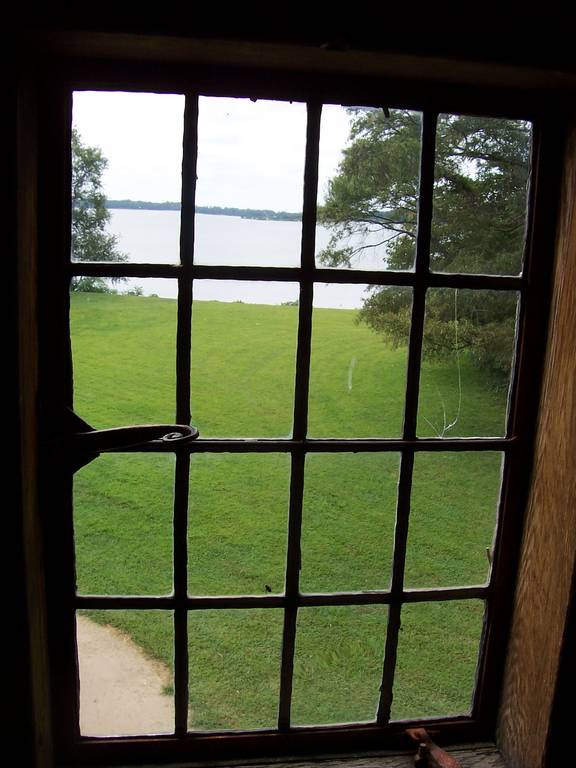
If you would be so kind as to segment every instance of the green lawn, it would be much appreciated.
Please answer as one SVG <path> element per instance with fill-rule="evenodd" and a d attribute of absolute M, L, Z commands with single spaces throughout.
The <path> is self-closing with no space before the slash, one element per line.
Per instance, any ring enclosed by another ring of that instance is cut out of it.
<path fill-rule="evenodd" d="M 287 454 L 197 454 L 192 457 L 189 526 L 189 591 L 193 594 L 265 594 L 283 591 L 290 467 Z M 203 437 L 287 437 L 291 432 L 297 307 L 197 302 L 193 313 L 192 417 Z M 75 517 L 78 589 L 81 593 L 150 595 L 171 593 L 174 457 L 160 454 L 105 455 L 75 475 Z M 155 298 L 76 293 L 71 299 L 76 412 L 96 427 L 174 420 L 176 301 Z M 399 454 L 326 454 L 308 456 L 303 515 L 301 587 L 303 591 L 383 589 L 389 586 Z M 481 584 L 487 576 L 486 547 L 491 545 L 500 475 L 500 453 L 423 453 L 416 457 L 406 573 L 407 587 Z M 401 432 L 407 349 L 390 349 L 369 328 L 355 322 L 354 310 L 314 310 L 308 433 L 316 437 L 394 437 Z M 196 728 L 275 727 L 283 614 L 281 609 L 191 612 L 190 619 L 190 723 Z M 378 606 L 300 609 L 294 673 L 293 721 L 299 725 L 373 719 L 377 703 L 386 627 L 386 609 Z M 479 600 L 407 605 L 403 611 L 393 709 L 394 718 L 461 713 L 469 710 L 483 610 Z M 476 369 L 462 359 L 462 404 L 457 424 L 448 435 L 501 435 L 504 423 L 505 393 L 492 391 Z M 456 416 L 459 401 L 456 366 L 452 362 L 423 364 L 419 425 L 420 435 L 432 435 Z M 127 630 L 149 653 L 172 666 L 173 633 L 170 615 L 161 611 L 91 613 L 95 618 Z"/>

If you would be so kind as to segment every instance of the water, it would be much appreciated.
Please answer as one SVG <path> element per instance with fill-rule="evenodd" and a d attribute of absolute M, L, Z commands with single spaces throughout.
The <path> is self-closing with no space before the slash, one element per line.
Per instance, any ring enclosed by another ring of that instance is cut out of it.
<path fill-rule="evenodd" d="M 195 249 L 196 264 L 299 267 L 301 240 L 301 222 L 243 219 L 238 217 L 198 214 L 196 218 Z M 157 211 L 114 209 L 111 213 L 109 231 L 117 236 L 119 249 L 129 255 L 129 261 L 153 264 L 179 264 L 180 211 Z M 279 304 L 298 299 L 298 284 L 277 282 L 256 282 L 196 280 L 194 284 L 194 299 L 201 300 L 239 301 L 263 304 Z M 367 289 L 365 285 L 318 284 L 314 288 L 314 305 L 320 307 L 356 308 L 361 306 Z M 141 286 L 145 295 L 155 294 L 167 298 L 177 298 L 177 284 L 175 280 L 130 278 L 120 286 L 121 292 Z M 356 268 L 383 269 L 383 248 L 364 254 L 361 264 L 355 263 Z M 320 226 L 316 228 L 316 253 L 327 245 L 330 235 L 329 229 Z"/>

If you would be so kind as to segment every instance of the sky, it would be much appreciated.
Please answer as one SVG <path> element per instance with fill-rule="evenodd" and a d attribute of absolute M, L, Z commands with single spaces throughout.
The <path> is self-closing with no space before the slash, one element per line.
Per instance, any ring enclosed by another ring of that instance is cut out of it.
<path fill-rule="evenodd" d="M 208 97 L 201 97 L 199 105 L 199 130 L 197 205 L 300 211 L 302 207 L 303 171 L 306 127 L 306 108 L 304 103 Z M 103 177 L 104 192 L 109 199 L 127 199 L 159 202 L 180 200 L 184 97 L 180 95 L 83 91 L 74 93 L 72 122 L 79 132 L 83 143 L 100 148 L 109 163 Z M 349 117 L 343 107 L 327 106 L 322 111 L 319 176 L 319 196 L 322 200 L 328 180 L 335 174 L 348 136 Z"/>

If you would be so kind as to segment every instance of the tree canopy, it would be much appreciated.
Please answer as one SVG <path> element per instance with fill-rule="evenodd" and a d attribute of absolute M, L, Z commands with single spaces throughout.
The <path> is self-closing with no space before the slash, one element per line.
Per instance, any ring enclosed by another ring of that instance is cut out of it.
<path fill-rule="evenodd" d="M 71 244 L 73 260 L 96 262 L 104 261 L 121 262 L 126 261 L 127 256 L 118 250 L 117 238 L 106 230 L 111 215 L 106 206 L 106 198 L 102 189 L 102 175 L 107 165 L 107 161 L 99 148 L 84 145 L 77 131 L 73 128 L 72 135 L 72 233 Z M 72 291 L 94 291 L 105 292 L 109 290 L 108 284 L 105 279 L 94 277 L 75 277 L 72 282 Z"/>
<path fill-rule="evenodd" d="M 439 117 L 437 128 L 430 263 L 433 271 L 514 275 L 520 272 L 523 249 L 530 149 L 530 128 L 526 121 L 446 115 Z M 319 211 L 320 222 L 333 230 L 330 242 L 320 255 L 321 262 L 329 266 L 362 266 L 362 257 L 384 241 L 383 269 L 404 270 L 413 269 L 416 247 L 421 121 L 420 115 L 409 110 L 349 109 L 351 120 L 350 137 L 336 175 L 329 182 L 325 200 Z M 515 328 L 516 294 L 511 292 L 429 289 L 427 296 L 424 355 L 441 357 L 455 350 L 468 350 L 472 357 L 501 380 L 508 375 Z M 411 291 L 405 288 L 374 286 L 361 309 L 359 317 L 396 346 L 407 342 L 410 321 Z"/>

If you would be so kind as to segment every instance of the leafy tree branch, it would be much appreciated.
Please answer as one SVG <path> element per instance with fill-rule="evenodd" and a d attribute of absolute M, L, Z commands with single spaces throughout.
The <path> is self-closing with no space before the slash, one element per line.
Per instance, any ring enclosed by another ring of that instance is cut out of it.
<path fill-rule="evenodd" d="M 106 206 L 106 198 L 102 189 L 102 175 L 107 165 L 107 161 L 99 148 L 86 146 L 82 142 L 77 130 L 72 130 L 72 235 L 71 239 L 72 261 L 104 262 L 123 262 L 127 260 L 127 255 L 118 250 L 117 238 L 108 232 L 107 228 L 111 215 Z M 73 277 L 72 284 L 72 291 L 86 291 L 107 292 L 111 290 L 107 281 L 100 277 Z"/>
<path fill-rule="evenodd" d="M 433 271 L 514 275 L 520 272 L 523 249 L 530 152 L 530 125 L 518 120 L 445 115 L 439 117 L 437 129 L 430 263 Z M 330 180 L 323 205 L 319 209 L 319 221 L 332 230 L 330 241 L 320 256 L 321 262 L 331 267 L 361 265 L 362 255 L 385 242 L 382 268 L 408 271 L 414 264 L 416 243 L 421 123 L 420 115 L 409 110 L 350 109 L 350 137 L 336 175 Z M 515 329 L 516 297 L 514 292 L 459 291 L 458 320 L 454 320 L 454 291 L 437 289 L 428 291 L 424 343 L 424 355 L 442 358 L 455 352 L 454 322 L 458 322 L 458 353 L 465 352 L 502 382 L 508 376 Z M 393 345 L 407 343 L 411 312 L 411 291 L 394 287 L 372 287 L 358 316 Z"/>

